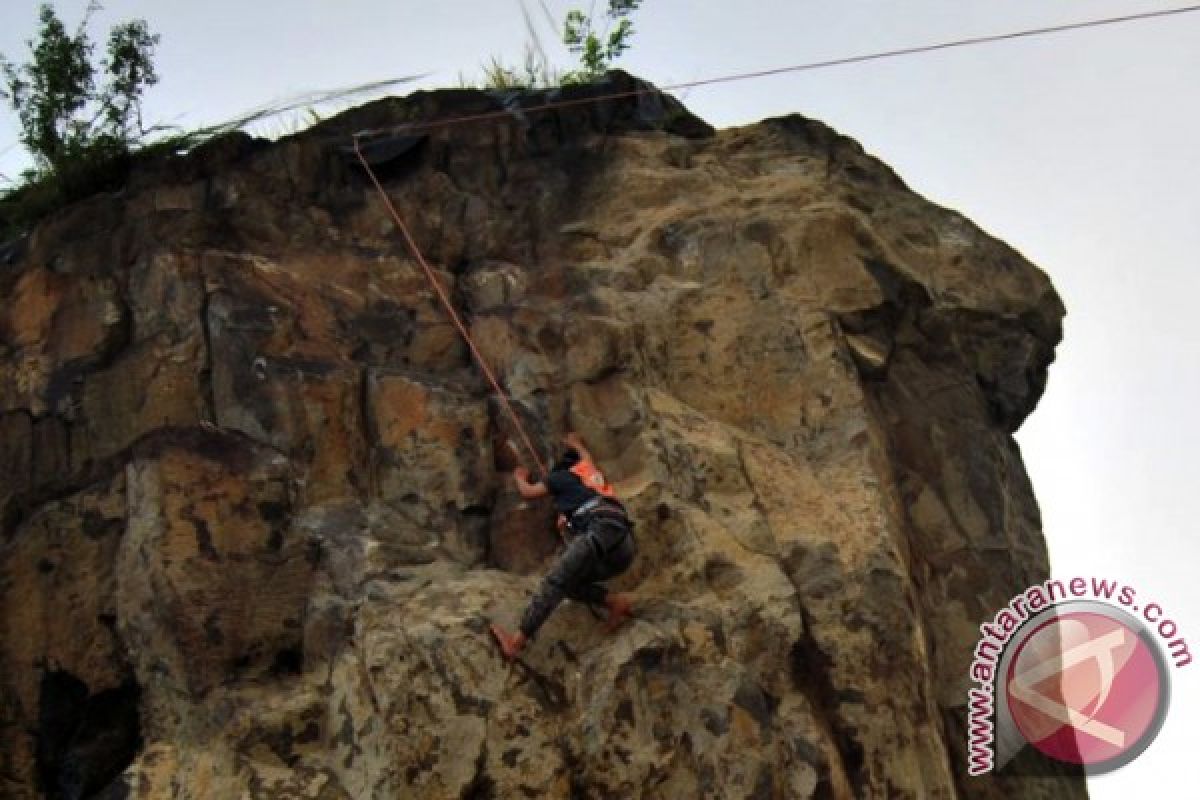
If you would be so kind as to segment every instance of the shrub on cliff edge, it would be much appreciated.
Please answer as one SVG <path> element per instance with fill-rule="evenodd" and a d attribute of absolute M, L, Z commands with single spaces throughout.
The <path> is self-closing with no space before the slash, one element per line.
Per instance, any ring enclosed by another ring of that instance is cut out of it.
<path fill-rule="evenodd" d="M 0 235 L 19 227 L 29 218 L 103 188 L 122 178 L 131 148 L 147 134 L 141 115 L 141 100 L 144 90 L 158 81 L 152 58 L 160 36 L 151 33 L 145 20 L 132 20 L 118 25 L 109 32 L 104 57 L 93 65 L 94 46 L 85 29 L 92 15 L 102 8 L 98 2 L 91 2 L 75 32 L 69 32 L 50 4 L 40 6 L 37 37 L 27 41 L 31 59 L 20 67 L 0 53 L 0 70 L 3 76 L 1 96 L 17 114 L 20 124 L 20 141 L 32 157 L 35 166 L 23 175 L 24 185 L 4 196 Z M 105 75 L 104 83 L 98 86 L 97 73 Z"/>

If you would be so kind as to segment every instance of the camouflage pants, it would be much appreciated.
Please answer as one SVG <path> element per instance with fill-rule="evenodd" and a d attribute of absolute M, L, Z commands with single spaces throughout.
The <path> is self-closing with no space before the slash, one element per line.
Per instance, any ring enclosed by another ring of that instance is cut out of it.
<path fill-rule="evenodd" d="M 599 583 L 625 572 L 632 562 L 636 550 L 632 533 L 626 525 L 609 518 L 598 518 L 587 523 L 585 529 L 573 538 L 543 580 L 522 617 L 519 630 L 531 638 L 565 597 L 581 602 L 595 605 L 604 604 L 608 591 Z"/>

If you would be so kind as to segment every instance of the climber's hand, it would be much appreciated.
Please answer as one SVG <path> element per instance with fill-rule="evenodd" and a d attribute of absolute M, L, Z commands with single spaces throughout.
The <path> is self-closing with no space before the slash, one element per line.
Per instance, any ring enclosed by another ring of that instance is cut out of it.
<path fill-rule="evenodd" d="M 517 490 L 523 499 L 535 499 L 546 496 L 549 492 L 546 486 L 543 482 L 531 482 L 528 469 L 521 467 L 515 468 L 513 474 Z"/>

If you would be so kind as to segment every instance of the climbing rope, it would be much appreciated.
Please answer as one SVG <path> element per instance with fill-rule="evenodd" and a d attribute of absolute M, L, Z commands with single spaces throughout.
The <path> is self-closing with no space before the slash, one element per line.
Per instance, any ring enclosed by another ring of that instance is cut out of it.
<path fill-rule="evenodd" d="M 359 136 L 354 137 L 355 154 L 379 193 L 412 254 L 422 268 L 449 316 L 468 346 L 473 356 L 497 395 L 519 434 L 524 444 L 543 477 L 546 473 L 545 466 L 512 405 L 506 392 L 500 385 L 458 314 L 433 270 L 424 257 L 414 238 L 402 219 L 384 188 L 364 156 L 359 145 Z"/>

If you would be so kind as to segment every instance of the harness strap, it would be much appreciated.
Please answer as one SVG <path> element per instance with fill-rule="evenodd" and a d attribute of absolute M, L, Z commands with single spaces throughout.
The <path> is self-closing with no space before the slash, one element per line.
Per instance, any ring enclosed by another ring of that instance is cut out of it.
<path fill-rule="evenodd" d="M 570 518 L 572 522 L 578 517 L 581 521 L 587 516 L 601 514 L 608 516 L 620 516 L 627 519 L 627 513 L 622 505 L 615 499 L 600 495 L 591 498 L 579 507 L 572 513 Z"/>

